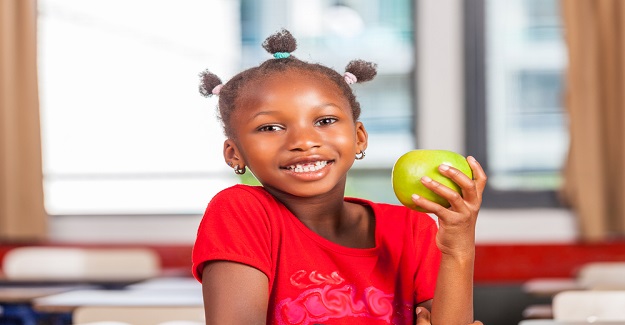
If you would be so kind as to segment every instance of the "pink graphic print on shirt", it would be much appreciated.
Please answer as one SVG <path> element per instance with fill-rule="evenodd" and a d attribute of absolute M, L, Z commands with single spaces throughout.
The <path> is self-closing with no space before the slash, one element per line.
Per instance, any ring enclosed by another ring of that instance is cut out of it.
<path fill-rule="evenodd" d="M 392 318 L 394 309 L 393 304 L 394 295 L 385 293 L 374 287 L 367 287 L 360 296 L 353 285 L 343 284 L 345 281 L 336 271 L 329 275 L 324 275 L 316 271 L 311 272 L 307 277 L 307 271 L 301 270 L 291 276 L 291 285 L 301 289 L 307 289 L 294 299 L 288 298 L 279 302 L 276 307 L 277 323 L 281 325 L 301 325 L 312 324 L 345 317 L 364 317 L 372 319 L 382 320 L 389 324 L 395 323 Z M 394 315 L 404 319 L 406 315 Z"/>
<path fill-rule="evenodd" d="M 296 287 L 301 289 L 312 286 L 316 285 L 329 284 L 334 285 L 343 283 L 345 281 L 336 271 L 332 273 L 328 276 L 316 271 L 312 271 L 307 278 L 308 281 L 306 281 L 306 276 L 307 272 L 304 270 L 300 270 L 293 274 L 290 279 L 292 285 Z"/>

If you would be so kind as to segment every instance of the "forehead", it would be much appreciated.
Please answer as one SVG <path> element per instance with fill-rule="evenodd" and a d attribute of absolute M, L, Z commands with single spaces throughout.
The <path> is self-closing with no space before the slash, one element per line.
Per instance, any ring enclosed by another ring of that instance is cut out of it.
<path fill-rule="evenodd" d="M 285 101 L 292 100 L 300 100 L 306 97 L 305 95 L 312 93 L 330 100 L 339 106 L 349 108 L 349 103 L 342 90 L 330 77 L 320 72 L 291 68 L 280 71 L 271 71 L 267 73 L 258 75 L 245 84 L 243 89 L 241 89 L 236 104 L 237 108 L 251 104 L 269 101 L 281 100 Z"/>

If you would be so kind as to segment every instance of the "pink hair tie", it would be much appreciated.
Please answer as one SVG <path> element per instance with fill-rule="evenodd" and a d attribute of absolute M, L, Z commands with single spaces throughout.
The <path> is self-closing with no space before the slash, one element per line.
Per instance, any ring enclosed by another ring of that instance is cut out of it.
<path fill-rule="evenodd" d="M 215 95 L 219 95 L 220 92 L 223 86 L 223 84 L 220 84 L 216 86 L 212 89 L 212 94 Z"/>
<path fill-rule="evenodd" d="M 349 72 L 345 72 L 344 74 L 344 78 L 348 85 L 349 83 L 350 85 L 357 82 L 357 77 L 353 74 Z"/>

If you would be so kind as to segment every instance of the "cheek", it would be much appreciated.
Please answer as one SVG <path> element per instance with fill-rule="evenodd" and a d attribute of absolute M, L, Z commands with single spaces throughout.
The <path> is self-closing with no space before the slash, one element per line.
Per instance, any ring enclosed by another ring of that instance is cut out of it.
<path fill-rule="evenodd" d="M 327 134 L 328 139 L 329 139 L 334 143 L 339 146 L 344 147 L 355 148 L 357 144 L 356 129 L 350 126 L 346 126 L 340 130 Z"/>
<path fill-rule="evenodd" d="M 242 154 L 247 164 L 252 168 L 259 162 L 265 162 L 271 160 L 275 155 L 275 141 L 247 141 L 244 145 L 246 149 Z"/>

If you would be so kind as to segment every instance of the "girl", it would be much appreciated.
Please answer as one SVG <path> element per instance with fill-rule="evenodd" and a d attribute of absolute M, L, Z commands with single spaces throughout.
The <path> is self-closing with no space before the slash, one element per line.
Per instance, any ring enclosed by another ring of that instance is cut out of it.
<path fill-rule="evenodd" d="M 430 216 L 401 206 L 376 203 L 361 199 L 344 197 L 347 174 L 355 160 L 364 159 L 368 136 L 364 125 L 359 121 L 360 107 L 350 87 L 351 83 L 372 80 L 376 74 L 376 65 L 359 59 L 349 63 L 344 76 L 325 66 L 302 61 L 289 54 L 296 49 L 296 41 L 288 31 L 282 30 L 267 39 L 262 46 L 275 57 L 238 74 L 225 84 L 208 70 L 201 75 L 200 91 L 204 96 L 219 95 L 219 110 L 226 137 L 223 150 L 225 161 L 239 175 L 251 170 L 262 186 L 236 185 L 220 192 L 209 203 L 199 228 L 193 252 L 193 274 L 202 283 L 207 324 L 428 324 L 431 315 L 432 324 L 465 325 L 473 321 L 472 287 L 475 225 L 487 176 L 474 158 L 467 158 L 476 179 L 470 179 L 456 169 L 441 164 L 439 171 L 462 187 L 462 196 L 428 178 L 421 179 L 425 186 L 452 202 L 450 210 L 415 195 L 414 203 L 439 217 L 439 228 Z"/>

